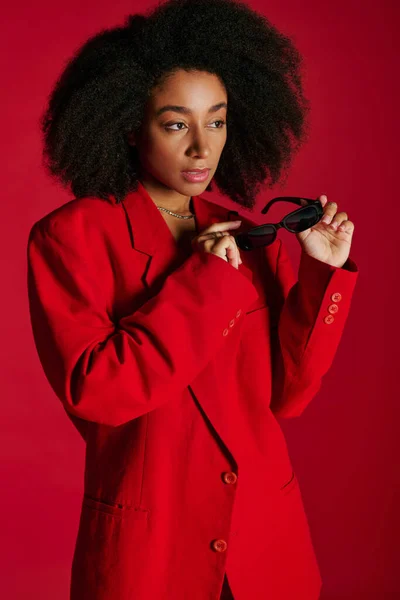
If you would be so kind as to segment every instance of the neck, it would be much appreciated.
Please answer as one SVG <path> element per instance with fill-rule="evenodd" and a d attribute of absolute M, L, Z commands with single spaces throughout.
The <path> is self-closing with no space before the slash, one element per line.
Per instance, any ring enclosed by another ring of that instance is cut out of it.
<path fill-rule="evenodd" d="M 148 194 L 156 205 L 156 206 L 165 208 L 173 212 L 180 214 L 184 216 L 192 214 L 192 198 L 189 196 L 185 196 L 165 187 L 161 187 L 159 183 L 153 182 L 147 179 L 141 179 L 140 182 L 146 190 Z"/>

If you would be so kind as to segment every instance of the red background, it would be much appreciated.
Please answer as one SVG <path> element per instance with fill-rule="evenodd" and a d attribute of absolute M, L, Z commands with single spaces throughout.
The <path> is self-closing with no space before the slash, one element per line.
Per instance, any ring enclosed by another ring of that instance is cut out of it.
<path fill-rule="evenodd" d="M 297 44 L 304 57 L 306 93 L 312 103 L 310 140 L 297 154 L 286 186 L 263 191 L 258 198 L 257 210 L 275 195 L 301 195 L 312 198 L 324 193 L 356 224 L 351 255 L 361 269 L 350 315 L 334 362 L 314 400 L 299 419 L 280 421 L 287 438 L 291 457 L 299 479 L 324 583 L 321 600 L 351 599 L 359 600 L 400 598 L 400 579 L 398 573 L 399 437 L 400 397 L 395 369 L 400 359 L 396 277 L 399 272 L 398 190 L 395 184 L 398 132 L 398 42 L 399 14 L 394 2 L 358 2 L 351 0 L 324 3 L 311 0 L 270 1 L 267 8 L 254 0 L 248 4 L 265 15 Z M 70 55 L 91 35 L 103 28 L 120 24 L 127 13 L 145 10 L 143 3 L 78 1 L 63 3 L 39 2 L 31 4 L 26 1 L 3 7 L 3 30 L 0 38 L 3 79 L 2 94 L 3 187 L 2 270 L 3 274 L 1 368 L 2 395 L 1 444 L 3 472 L 0 506 L 2 516 L 1 573 L 2 596 L 8 600 L 68 600 L 70 566 L 77 530 L 83 483 L 84 446 L 45 379 L 34 346 L 29 319 L 26 284 L 26 242 L 32 223 L 72 197 L 48 178 L 41 166 L 41 144 L 38 121 L 51 87 Z M 300 250 L 295 236 L 281 231 L 297 270 Z M 235 208 L 229 199 L 206 193 L 221 204 Z M 270 220 L 283 215 L 287 208 L 274 207 Z"/>

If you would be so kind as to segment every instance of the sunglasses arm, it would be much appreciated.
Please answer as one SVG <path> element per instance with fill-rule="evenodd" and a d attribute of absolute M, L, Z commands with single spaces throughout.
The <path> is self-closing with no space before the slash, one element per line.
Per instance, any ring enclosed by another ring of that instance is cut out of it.
<path fill-rule="evenodd" d="M 266 214 L 269 209 L 275 202 L 282 201 L 290 202 L 300 206 L 302 206 L 301 199 L 302 198 L 296 197 L 277 197 L 273 199 L 261 210 L 261 214 Z"/>

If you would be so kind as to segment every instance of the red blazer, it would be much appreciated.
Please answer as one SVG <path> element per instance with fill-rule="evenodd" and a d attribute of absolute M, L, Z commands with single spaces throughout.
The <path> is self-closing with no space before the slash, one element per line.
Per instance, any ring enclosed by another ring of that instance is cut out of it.
<path fill-rule="evenodd" d="M 218 600 L 226 571 L 235 600 L 317 600 L 322 585 L 299 486 L 277 418 L 299 416 L 321 387 L 321 379 L 332 364 L 345 324 L 359 270 L 350 257 L 342 269 L 333 267 L 302 253 L 297 282 L 284 246 L 279 238 L 269 247 L 241 253 L 243 263 L 238 270 L 216 255 L 197 252 L 182 257 L 171 231 L 142 184 L 120 204 L 94 197 L 75 199 L 52 211 L 33 225 L 28 240 L 28 286 L 31 323 L 37 351 L 47 379 L 66 412 L 86 442 L 85 478 L 80 522 L 72 564 L 71 600 Z M 214 221 L 228 221 L 228 210 L 199 196 L 192 197 L 198 233 Z M 242 229 L 254 223 L 244 217 Z"/>

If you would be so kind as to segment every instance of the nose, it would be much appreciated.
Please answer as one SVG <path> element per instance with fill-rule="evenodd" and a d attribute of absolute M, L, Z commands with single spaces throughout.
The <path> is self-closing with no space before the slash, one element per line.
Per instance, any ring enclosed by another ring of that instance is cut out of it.
<path fill-rule="evenodd" d="M 200 127 L 195 129 L 193 135 L 188 151 L 191 155 L 194 152 L 197 156 L 206 157 L 209 155 L 210 151 L 209 145 L 207 140 L 206 133 L 202 131 Z"/>

